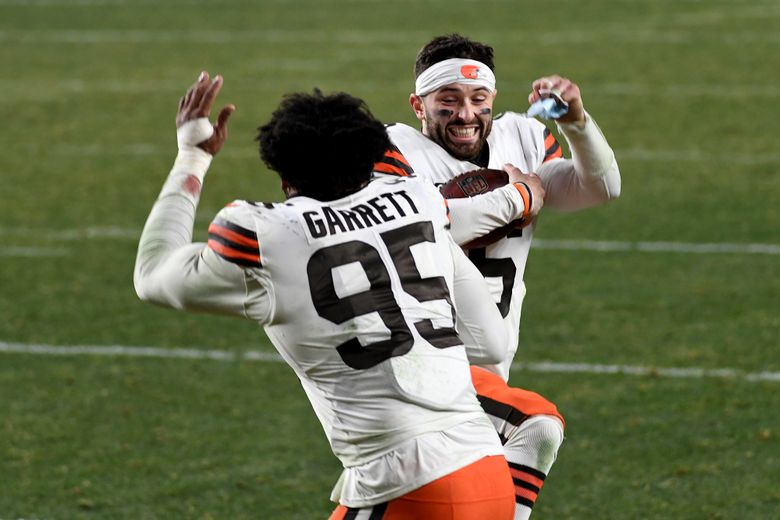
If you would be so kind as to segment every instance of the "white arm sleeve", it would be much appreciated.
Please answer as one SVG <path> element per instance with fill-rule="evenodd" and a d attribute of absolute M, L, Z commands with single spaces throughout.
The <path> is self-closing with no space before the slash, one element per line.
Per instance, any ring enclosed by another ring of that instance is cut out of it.
<path fill-rule="evenodd" d="M 495 364 L 504 360 L 508 352 L 508 341 L 506 328 L 498 308 L 489 292 L 484 278 L 474 265 L 454 242 L 450 241 L 455 270 L 453 297 L 457 315 L 457 325 L 458 335 L 464 343 L 469 362 L 473 364 Z"/>
<path fill-rule="evenodd" d="M 451 223 L 451 233 L 456 243 L 465 244 L 521 217 L 525 209 L 525 204 L 516 187 L 510 184 L 487 193 L 472 197 L 447 200 L 450 211 Z"/>
<path fill-rule="evenodd" d="M 590 115 L 586 114 L 585 124 L 581 127 L 574 123 L 558 124 L 558 128 L 566 139 L 572 154 L 572 159 L 554 159 L 542 164 L 537 173 L 541 178 L 546 192 L 545 199 L 545 207 L 552 207 L 560 210 L 571 211 L 596 206 L 620 196 L 621 181 L 619 169 L 613 152 L 601 131 Z"/>
<path fill-rule="evenodd" d="M 193 224 L 200 195 L 200 188 L 212 158 L 210 154 L 194 146 L 183 144 L 179 134 L 180 150 L 173 168 L 169 175 L 144 227 L 139 243 L 134 272 L 134 286 L 140 299 L 175 308 L 208 311 L 248 317 L 262 321 L 269 313 L 269 301 L 261 273 L 251 273 L 223 259 L 202 243 L 192 243 Z"/>

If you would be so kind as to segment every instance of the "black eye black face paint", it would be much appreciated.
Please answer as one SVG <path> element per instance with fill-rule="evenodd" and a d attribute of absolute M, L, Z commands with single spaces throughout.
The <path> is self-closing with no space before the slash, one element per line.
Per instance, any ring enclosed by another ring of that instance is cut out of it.
<path fill-rule="evenodd" d="M 480 110 L 480 115 L 487 115 L 491 113 L 493 111 L 489 108 L 484 108 Z"/>
<path fill-rule="evenodd" d="M 450 117 L 452 116 L 454 112 L 450 110 L 444 109 L 440 109 L 436 111 L 437 116 L 442 117 Z"/>

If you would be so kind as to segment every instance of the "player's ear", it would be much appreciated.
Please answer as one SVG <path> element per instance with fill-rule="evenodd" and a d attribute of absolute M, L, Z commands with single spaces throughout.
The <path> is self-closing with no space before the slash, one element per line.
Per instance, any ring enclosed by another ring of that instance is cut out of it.
<path fill-rule="evenodd" d="M 298 194 L 297 189 L 296 189 L 290 185 L 287 181 L 283 180 L 281 182 L 281 188 L 285 195 L 287 199 L 288 199 Z"/>
<path fill-rule="evenodd" d="M 418 120 L 422 121 L 425 119 L 425 115 L 423 101 L 422 97 L 412 93 L 409 98 L 410 105 L 413 109 Z"/>

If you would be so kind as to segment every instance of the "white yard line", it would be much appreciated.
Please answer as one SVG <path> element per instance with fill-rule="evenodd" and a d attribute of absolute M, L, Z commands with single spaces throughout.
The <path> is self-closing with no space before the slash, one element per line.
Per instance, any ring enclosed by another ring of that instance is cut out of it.
<path fill-rule="evenodd" d="M 774 244 L 701 243 L 665 242 L 633 242 L 611 241 L 537 239 L 532 242 L 532 248 L 556 250 L 595 251 L 614 252 L 627 251 L 646 252 L 710 254 L 720 253 L 763 254 L 776 255 L 780 254 L 780 245 Z"/>
<path fill-rule="evenodd" d="M 71 254 L 68 249 L 60 248 L 25 247 L 6 246 L 0 246 L 0 257 L 24 257 L 28 258 L 64 256 Z"/>
<path fill-rule="evenodd" d="M 706 162 L 727 163 L 745 165 L 768 164 L 780 163 L 780 153 L 769 152 L 759 153 L 733 153 L 711 152 L 700 150 L 651 150 L 639 148 L 615 149 L 615 154 L 618 160 L 630 160 L 648 162 L 668 162 L 701 163 Z"/>
<path fill-rule="evenodd" d="M 765 371 L 748 373 L 737 369 L 729 368 L 709 369 L 698 367 L 653 367 L 630 365 L 615 365 L 580 363 L 565 363 L 542 362 L 538 363 L 513 363 L 512 367 L 537 372 L 563 373 L 618 374 L 634 376 L 652 376 L 689 379 L 695 378 L 744 379 L 750 381 L 765 381 L 780 382 L 780 372 Z"/>
<path fill-rule="evenodd" d="M 701 150 L 697 149 L 679 150 L 635 148 L 615 149 L 615 154 L 618 160 L 629 160 L 643 162 L 708 163 L 746 165 L 771 164 L 780 164 L 780 154 L 774 151 L 746 153 Z M 152 143 L 131 143 L 111 145 L 98 143 L 86 144 L 61 144 L 46 146 L 34 143 L 26 143 L 18 146 L 30 153 L 70 156 L 128 156 L 132 157 L 165 156 L 174 157 L 175 150 L 169 146 Z M 257 149 L 234 148 L 221 152 L 222 156 L 234 158 L 255 160 L 257 156 Z"/>
<path fill-rule="evenodd" d="M 249 43 L 286 44 L 290 43 L 301 44 L 337 43 L 368 44 L 393 44 L 398 42 L 399 38 L 408 38 L 414 41 L 425 41 L 429 36 L 425 31 L 402 30 L 397 31 L 347 30 L 339 31 L 299 29 L 287 30 L 282 29 L 248 30 L 153 30 L 128 28 L 120 30 L 102 29 L 66 29 L 54 30 L 36 29 L 0 30 L 0 42 L 24 44 L 56 44 L 60 45 L 75 44 L 180 44 L 207 45 Z"/>
<path fill-rule="evenodd" d="M 277 29 L 224 31 L 220 30 L 153 30 L 128 28 L 120 30 L 104 29 L 62 29 L 56 30 L 36 29 L 0 30 L 0 42 L 37 45 L 42 44 L 66 45 L 71 44 L 182 44 L 205 45 L 247 43 L 286 44 L 291 43 L 324 44 L 396 44 L 399 40 L 424 42 L 431 36 L 428 32 L 416 30 L 346 30 L 340 31 L 300 29 L 288 30 Z M 780 44 L 780 35 L 769 31 L 724 30 L 705 32 L 676 28 L 647 26 L 629 29 L 623 24 L 606 24 L 586 30 L 534 31 L 499 32 L 481 31 L 479 37 L 494 44 L 532 43 L 538 46 L 558 46 L 572 44 L 607 43 L 679 45 L 684 44 L 705 43 L 715 45 Z"/>
<path fill-rule="evenodd" d="M 0 6 L 47 7 L 58 6 L 62 7 L 121 6 L 160 6 L 159 0 L 0 0 Z M 772 0 L 730 0 L 725 2 L 707 2 L 716 7 L 723 4 L 728 5 L 747 5 L 751 6 L 757 3 L 765 8 L 764 12 L 756 12 L 756 7 L 743 9 L 736 13 L 737 17 L 766 15 L 766 11 L 773 12 Z M 208 5 L 213 4 L 212 0 L 177 0 L 165 2 L 174 6 L 187 6 Z M 704 0 L 653 0 L 657 4 L 671 4 L 677 6 L 681 4 L 694 4 L 701 5 Z M 339 0 L 336 4 L 363 3 L 387 3 L 386 0 Z M 264 0 L 265 3 L 288 4 L 292 3 L 296 0 Z M 616 2 L 633 3 L 637 0 L 612 0 Z M 420 0 L 394 0 L 398 2 L 412 3 Z M 512 3 L 517 0 L 500 0 L 506 3 Z M 462 0 L 466 2 L 475 3 L 479 0 Z M 665 18 L 667 21 L 670 15 L 665 13 Z"/>
<path fill-rule="evenodd" d="M 39 7 L 112 7 L 131 6 L 136 7 L 149 6 L 160 7 L 160 0 L 0 0 L 0 6 Z M 166 0 L 166 4 L 177 7 L 213 5 L 213 0 L 176 0 L 175 2 Z M 386 0 L 338 0 L 340 4 L 359 3 L 386 3 Z M 269 4 L 270 3 L 288 5 L 296 0 L 263 0 L 263 3 Z M 416 2 L 419 0 L 393 0 L 397 2 Z M 681 0 L 667 0 L 678 2 Z M 699 0 L 687 0 L 695 2 Z M 508 2 L 513 0 L 503 0 Z"/>
<path fill-rule="evenodd" d="M 682 83 L 678 84 L 672 83 L 667 84 L 623 83 L 602 83 L 587 84 L 588 93 L 604 95 L 616 95 L 646 97 L 653 96 L 667 98 L 673 97 L 710 98 L 738 99 L 742 97 L 756 97 L 763 98 L 780 96 L 780 87 L 771 84 L 767 85 L 755 83 L 730 84 L 704 84 Z"/>
<path fill-rule="evenodd" d="M 99 94 L 119 94 L 124 95 L 159 94 L 163 92 L 180 92 L 186 88 L 186 82 L 172 79 L 150 80 L 125 80 L 74 78 L 52 78 L 45 82 L 45 88 L 41 87 L 41 81 L 24 78 L 0 78 L 0 87 L 5 93 L 1 102 L 12 103 L 18 100 L 43 101 L 61 100 L 63 96 L 87 96 Z M 776 85 L 752 84 L 672 84 L 654 85 L 642 83 L 616 83 L 588 84 L 588 92 L 593 95 L 610 96 L 674 98 L 706 98 L 727 100 L 757 98 L 765 99 L 780 97 L 780 87 Z M 254 61 L 257 68 L 271 68 L 278 70 L 306 73 L 327 69 L 335 63 L 359 66 L 366 61 L 359 55 L 353 52 L 326 59 L 293 59 L 282 62 L 270 61 Z M 406 92 L 410 85 L 406 79 L 390 81 L 384 80 L 361 79 L 350 82 L 350 87 L 357 90 Z M 234 92 L 251 91 L 275 92 L 284 87 L 278 80 L 260 78 L 244 85 L 230 85 Z M 395 61 L 391 55 L 379 56 L 380 61 Z M 524 83 L 530 84 L 531 79 Z"/>
<path fill-rule="evenodd" d="M 66 242 L 105 239 L 136 240 L 140 238 L 142 229 L 118 226 L 94 226 L 81 228 L 69 228 L 60 230 L 40 228 L 18 227 L 0 228 L 0 237 L 11 239 L 23 239 L 34 236 L 36 240 L 45 241 Z M 207 220 L 200 223 L 208 224 Z M 198 221 L 196 218 L 196 226 Z"/>
<path fill-rule="evenodd" d="M 639 241 L 635 242 L 623 241 L 534 239 L 531 247 L 535 249 L 610 252 L 637 252 L 660 253 L 705 254 L 751 254 L 780 255 L 780 244 L 752 243 L 697 243 L 654 241 Z M 105 226 L 52 230 L 25 228 L 0 228 L 0 237 L 10 239 L 34 236 L 39 240 L 63 242 L 110 239 L 127 240 L 138 240 L 142 229 L 117 226 Z M 70 254 L 68 249 L 59 248 L 0 246 L 0 256 L 60 256 Z M 206 220 L 195 223 L 205 224 Z"/>
<path fill-rule="evenodd" d="M 245 361 L 283 363 L 283 359 L 276 353 L 249 350 L 240 353 L 218 350 L 204 350 L 184 348 L 137 347 L 116 345 L 100 346 L 61 346 L 19 343 L 0 342 L 0 353 L 8 353 L 53 356 L 73 356 L 90 355 L 94 356 L 178 359 L 198 359 L 220 361 Z M 759 372 L 747 372 L 732 368 L 709 369 L 698 367 L 656 367 L 629 365 L 614 365 L 583 363 L 570 363 L 540 362 L 538 363 L 513 363 L 512 368 L 534 372 L 555 373 L 579 373 L 636 376 L 650 376 L 670 378 L 695 379 L 709 378 L 722 379 L 737 379 L 758 382 L 780 382 L 780 372 L 763 371 Z"/>

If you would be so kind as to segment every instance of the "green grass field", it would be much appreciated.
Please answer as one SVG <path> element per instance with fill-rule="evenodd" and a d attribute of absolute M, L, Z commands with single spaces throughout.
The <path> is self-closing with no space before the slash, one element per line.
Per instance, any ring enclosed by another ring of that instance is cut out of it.
<path fill-rule="evenodd" d="M 327 498 L 340 468 L 293 373 L 280 362 L 246 359 L 241 353 L 274 351 L 262 331 L 249 322 L 166 311 L 138 302 L 131 283 L 137 236 L 175 155 L 174 117 L 178 98 L 203 68 L 226 77 L 220 102 L 237 104 L 228 144 L 211 168 L 198 214 L 197 239 L 223 204 L 232 199 L 280 200 L 279 181 L 260 164 L 252 138 L 285 92 L 295 90 L 345 90 L 364 98 L 383 121 L 415 122 L 407 102 L 416 50 L 435 34 L 458 31 L 495 46 L 499 92 L 496 109 L 523 111 L 531 80 L 556 71 L 579 82 L 586 105 L 616 150 L 623 178 L 623 196 L 613 204 L 576 214 L 543 213 L 526 274 L 528 290 L 514 384 L 541 392 L 559 405 L 568 422 L 567 439 L 536 506 L 535 519 L 780 519 L 780 315 L 780 67 L 780 5 L 774 0 L 563 0 L 553 3 L 501 0 L 394 1 L 0 0 L 0 140 L 4 148 L 0 163 L 0 519 L 326 519 L 332 507 Z M 70 347 L 155 347 L 229 352 L 234 359 L 77 354 Z M 621 373 L 597 373 L 598 365 L 628 366 Z"/>

